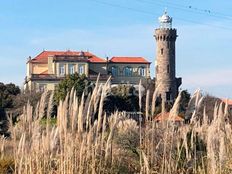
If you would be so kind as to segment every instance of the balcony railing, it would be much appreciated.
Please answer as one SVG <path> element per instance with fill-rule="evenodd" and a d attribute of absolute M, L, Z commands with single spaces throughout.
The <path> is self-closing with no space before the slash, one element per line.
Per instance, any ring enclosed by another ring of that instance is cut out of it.
<path fill-rule="evenodd" d="M 100 80 L 103 81 L 101 80 L 107 81 L 109 79 L 110 75 L 104 74 L 100 74 L 99 80 Z M 93 81 L 96 81 L 98 77 L 98 75 L 94 75 L 90 74 L 88 78 Z"/>
<path fill-rule="evenodd" d="M 31 76 L 30 77 L 26 77 L 25 81 L 26 79 L 26 81 L 33 80 L 61 80 L 65 78 L 65 76 L 58 76 L 54 74 L 31 74 Z M 111 75 L 101 74 L 99 78 L 100 81 L 104 81 L 108 80 L 108 79 L 110 76 Z M 89 80 L 94 81 L 96 81 L 98 77 L 98 75 L 89 74 L 91 75 L 88 76 Z"/>
<path fill-rule="evenodd" d="M 31 79 L 52 79 L 50 80 L 54 79 L 58 79 L 59 80 L 64 78 L 64 76 L 62 77 L 58 76 L 54 74 L 32 74 L 31 77 Z"/>

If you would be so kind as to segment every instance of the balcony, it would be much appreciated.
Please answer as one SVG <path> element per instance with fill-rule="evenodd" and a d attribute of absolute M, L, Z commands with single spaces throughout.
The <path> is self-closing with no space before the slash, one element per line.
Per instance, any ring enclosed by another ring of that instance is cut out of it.
<path fill-rule="evenodd" d="M 104 74 L 100 74 L 99 81 L 107 81 L 109 79 L 110 75 Z M 90 81 L 96 81 L 98 77 L 98 75 L 94 75 L 96 74 L 92 75 L 94 74 L 90 74 L 88 78 L 89 78 Z"/>
<path fill-rule="evenodd" d="M 53 80 L 57 81 L 58 79 L 58 81 L 64 79 L 64 77 L 59 77 L 54 74 L 31 74 L 31 76 L 30 77 L 26 77 L 25 81 L 26 79 L 26 81 L 33 80 L 31 81 L 36 81 L 39 80 L 37 81 L 42 80 L 49 80 L 47 81 Z"/>
<path fill-rule="evenodd" d="M 30 77 L 26 77 L 25 80 L 27 83 L 29 80 L 34 81 L 45 81 L 43 80 L 50 81 L 59 81 L 64 79 L 65 77 L 66 76 L 60 77 L 54 74 L 31 74 L 31 76 Z M 101 74 L 99 78 L 100 81 L 107 81 L 110 76 L 111 75 Z M 90 81 L 96 81 L 98 76 L 97 74 L 90 74 L 88 77 Z"/>

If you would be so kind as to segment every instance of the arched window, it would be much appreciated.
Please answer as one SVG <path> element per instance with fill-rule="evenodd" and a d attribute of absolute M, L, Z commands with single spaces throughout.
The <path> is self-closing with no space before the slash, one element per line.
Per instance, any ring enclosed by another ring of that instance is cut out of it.
<path fill-rule="evenodd" d="M 117 76 L 118 74 L 118 68 L 114 66 L 112 66 L 111 69 L 112 76 Z"/>
<path fill-rule="evenodd" d="M 127 67 L 124 68 L 124 75 L 127 76 L 132 76 L 132 68 L 127 66 Z"/>
<path fill-rule="evenodd" d="M 164 49 L 162 47 L 160 51 L 161 55 L 163 55 L 164 51 Z"/>
<path fill-rule="evenodd" d="M 145 76 L 146 75 L 146 71 L 145 67 L 139 67 L 138 75 L 139 74 L 141 76 Z"/>

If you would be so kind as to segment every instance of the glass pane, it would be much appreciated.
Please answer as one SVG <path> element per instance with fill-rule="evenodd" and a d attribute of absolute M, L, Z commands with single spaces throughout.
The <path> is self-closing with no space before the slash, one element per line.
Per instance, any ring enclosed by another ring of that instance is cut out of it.
<path fill-rule="evenodd" d="M 75 72 L 75 65 L 71 64 L 69 64 L 69 74 L 74 74 Z"/>
<path fill-rule="evenodd" d="M 117 75 L 117 68 L 116 67 L 112 67 L 111 70 L 112 75 L 115 76 Z"/>
<path fill-rule="evenodd" d="M 145 68 L 144 67 L 140 67 L 139 71 L 139 75 L 144 76 L 145 76 Z"/>
<path fill-rule="evenodd" d="M 125 70 L 125 76 L 131 76 L 132 74 L 132 68 L 130 67 L 126 67 Z"/>
<path fill-rule="evenodd" d="M 84 65 L 79 65 L 79 73 L 80 75 L 85 73 Z"/>
<path fill-rule="evenodd" d="M 64 75 L 65 73 L 65 66 L 61 64 L 59 67 L 59 73 L 60 75 Z"/>

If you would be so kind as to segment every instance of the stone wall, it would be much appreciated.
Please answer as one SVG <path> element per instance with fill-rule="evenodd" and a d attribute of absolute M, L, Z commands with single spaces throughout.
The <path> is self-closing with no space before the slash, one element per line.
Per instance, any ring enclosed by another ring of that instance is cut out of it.
<path fill-rule="evenodd" d="M 178 83 L 175 76 L 176 76 L 175 61 L 175 43 L 177 36 L 176 29 L 167 29 L 163 28 L 161 29 L 156 29 L 155 32 L 155 38 L 157 43 L 156 52 L 156 63 L 155 67 L 156 71 L 156 86 L 158 89 L 159 95 L 161 95 L 164 100 L 168 100 L 172 101 L 173 100 L 177 97 L 178 91 Z"/>

